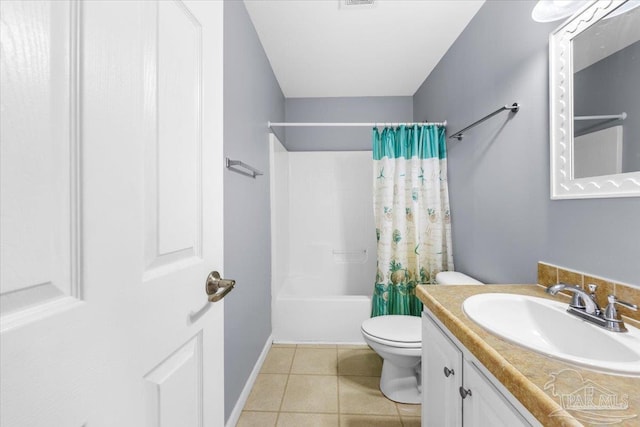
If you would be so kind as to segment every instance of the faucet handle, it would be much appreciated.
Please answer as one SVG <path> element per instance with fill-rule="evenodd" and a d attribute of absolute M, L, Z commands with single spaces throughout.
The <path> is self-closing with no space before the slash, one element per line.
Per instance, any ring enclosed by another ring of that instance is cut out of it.
<path fill-rule="evenodd" d="M 632 304 L 627 302 L 621 301 L 614 295 L 608 295 L 608 304 L 605 310 L 605 319 L 610 320 L 617 320 L 617 311 L 615 305 L 616 304 L 620 305 L 626 308 L 635 311 L 639 310 L 637 304 Z"/>
<path fill-rule="evenodd" d="M 597 300 L 596 293 L 598 286 L 595 284 L 592 283 L 587 285 L 589 291 L 589 295 L 592 301 L 597 304 Z M 596 310 L 597 314 L 600 314 L 600 310 Z"/>
<path fill-rule="evenodd" d="M 611 304 L 612 301 L 614 303 L 622 306 L 633 311 L 637 311 L 638 309 L 638 305 L 619 300 L 617 298 L 615 295 L 609 295 L 608 300 Z"/>

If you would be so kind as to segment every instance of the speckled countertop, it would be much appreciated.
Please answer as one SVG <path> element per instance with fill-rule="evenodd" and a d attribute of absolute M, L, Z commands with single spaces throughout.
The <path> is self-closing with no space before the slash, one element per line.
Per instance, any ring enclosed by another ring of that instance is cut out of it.
<path fill-rule="evenodd" d="M 544 426 L 594 426 L 599 425 L 640 426 L 640 377 L 624 377 L 597 372 L 559 361 L 545 356 L 506 341 L 486 331 L 466 316 L 462 308 L 463 301 L 470 296 L 481 293 L 513 293 L 553 299 L 544 292 L 544 287 L 537 285 L 485 285 L 481 286 L 418 286 L 416 294 L 425 305 L 485 366 L 539 421 Z M 595 387 L 595 401 L 603 393 L 615 399 L 609 401 L 623 408 L 628 400 L 627 409 L 603 409 L 599 404 L 597 410 L 582 412 L 563 410 L 561 397 L 578 396 L 583 387 Z"/>

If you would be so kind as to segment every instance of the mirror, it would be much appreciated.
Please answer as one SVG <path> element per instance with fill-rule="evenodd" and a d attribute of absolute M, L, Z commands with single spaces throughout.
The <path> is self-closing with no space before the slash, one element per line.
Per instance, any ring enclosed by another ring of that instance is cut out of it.
<path fill-rule="evenodd" d="M 640 1 L 595 1 L 588 5 L 559 27 L 550 37 L 551 199 L 575 198 L 640 196 L 640 6 Z"/>

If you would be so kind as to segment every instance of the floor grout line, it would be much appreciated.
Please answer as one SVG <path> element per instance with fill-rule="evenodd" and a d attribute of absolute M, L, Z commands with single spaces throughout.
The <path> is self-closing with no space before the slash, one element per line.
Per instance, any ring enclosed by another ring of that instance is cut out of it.
<path fill-rule="evenodd" d="M 290 377 L 294 359 L 297 352 L 297 345 L 294 349 L 293 358 L 292 356 L 291 362 L 288 369 L 286 383 L 285 381 L 285 386 L 283 392 L 277 414 L 275 426 L 277 426 L 281 414 L 284 401 L 288 387 L 289 383 L 289 379 Z"/>
<path fill-rule="evenodd" d="M 336 380 L 337 382 L 336 386 L 337 394 L 337 409 L 338 427 L 341 427 L 341 420 L 340 413 L 341 415 L 340 400 L 340 362 L 338 349 L 336 346 L 336 370 L 337 376 Z"/>

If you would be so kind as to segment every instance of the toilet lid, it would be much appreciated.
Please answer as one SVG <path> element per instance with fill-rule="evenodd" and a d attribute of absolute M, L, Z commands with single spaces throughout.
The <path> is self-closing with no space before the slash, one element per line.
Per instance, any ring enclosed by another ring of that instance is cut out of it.
<path fill-rule="evenodd" d="M 451 271 L 445 271 L 439 272 L 436 276 L 436 283 L 443 285 L 479 285 L 483 284 L 483 283 L 465 274 L 459 272 Z"/>
<path fill-rule="evenodd" d="M 362 330 L 369 335 L 386 341 L 410 343 L 421 343 L 421 317 L 402 315 L 387 315 L 370 318 L 362 323 Z"/>

